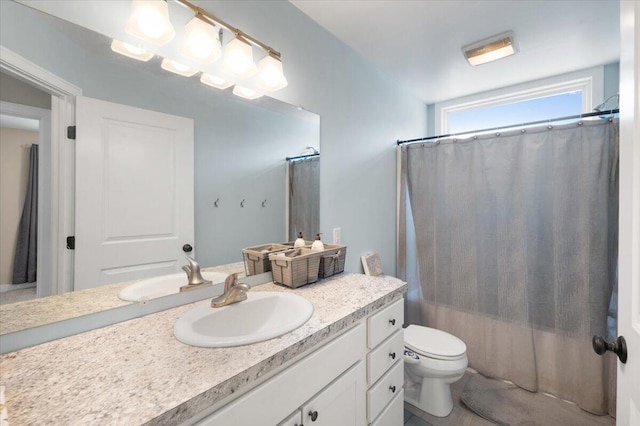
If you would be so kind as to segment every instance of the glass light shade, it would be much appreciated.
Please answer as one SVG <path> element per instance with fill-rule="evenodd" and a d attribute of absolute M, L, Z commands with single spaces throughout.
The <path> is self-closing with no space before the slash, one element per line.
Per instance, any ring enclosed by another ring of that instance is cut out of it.
<path fill-rule="evenodd" d="M 165 0 L 133 0 L 132 5 L 132 9 L 130 18 L 125 27 L 127 33 L 153 44 L 160 46 L 167 44 L 175 35 L 175 31 L 169 19 L 168 6 Z"/>
<path fill-rule="evenodd" d="M 514 39 L 513 32 L 508 31 L 463 47 L 462 50 L 465 57 L 471 65 L 475 66 L 479 65 L 513 55 L 518 52 L 517 44 Z"/>
<path fill-rule="evenodd" d="M 189 66 L 175 61 L 167 58 L 164 58 L 161 64 L 161 66 L 164 70 L 172 72 L 186 77 L 190 77 L 194 75 L 198 72 L 198 69 Z"/>
<path fill-rule="evenodd" d="M 113 51 L 128 57 L 145 62 L 150 60 L 154 55 L 152 52 L 150 52 L 143 48 L 136 46 L 114 39 L 111 44 L 111 48 Z"/>
<path fill-rule="evenodd" d="M 258 66 L 257 85 L 262 89 L 269 91 L 275 91 L 287 86 L 288 82 L 283 72 L 282 61 L 273 57 L 268 55 L 258 62 Z"/>
<path fill-rule="evenodd" d="M 233 85 L 233 83 L 216 76 L 204 72 L 201 76 L 200 81 L 204 84 L 220 89 L 225 89 Z"/>
<path fill-rule="evenodd" d="M 247 78 L 253 75 L 258 71 L 253 60 L 253 48 L 246 42 L 235 38 L 226 45 L 224 50 L 223 69 L 227 72 L 241 79 Z"/>
<path fill-rule="evenodd" d="M 194 17 L 185 26 L 184 40 L 181 52 L 182 55 L 200 63 L 207 64 L 214 62 L 222 56 L 221 45 L 216 30 L 213 25 L 205 22 L 198 17 Z"/>
<path fill-rule="evenodd" d="M 263 94 L 248 88 L 242 86 L 236 85 L 233 90 L 233 94 L 240 97 L 251 100 L 259 98 L 263 96 Z"/>

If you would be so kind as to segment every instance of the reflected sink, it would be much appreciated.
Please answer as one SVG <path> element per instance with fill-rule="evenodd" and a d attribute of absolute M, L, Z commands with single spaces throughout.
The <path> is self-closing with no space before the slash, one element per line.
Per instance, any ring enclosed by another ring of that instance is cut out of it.
<path fill-rule="evenodd" d="M 118 297 L 123 300 L 130 301 L 136 301 L 147 300 L 162 297 L 167 295 L 179 293 L 180 288 L 188 283 L 187 277 L 185 273 L 166 275 L 143 280 L 130 285 L 119 292 Z M 215 284 L 223 282 L 229 274 L 218 272 L 212 272 L 202 271 L 203 279 L 211 281 Z"/>
<path fill-rule="evenodd" d="M 313 312 L 313 305 L 303 297 L 291 293 L 277 292 L 247 292 L 247 300 L 237 303 L 218 308 L 211 308 L 209 300 L 200 302 L 192 309 L 185 313 L 174 325 L 174 335 L 180 341 L 189 345 L 203 347 L 228 347 L 244 345 L 259 342 L 281 336 L 303 325 L 311 316 Z"/>

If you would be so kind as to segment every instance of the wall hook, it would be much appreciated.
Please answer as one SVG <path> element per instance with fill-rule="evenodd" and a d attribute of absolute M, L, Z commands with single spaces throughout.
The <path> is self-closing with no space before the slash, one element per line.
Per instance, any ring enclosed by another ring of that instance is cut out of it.
<path fill-rule="evenodd" d="M 240 205 L 243 209 L 245 206 L 245 199 L 243 199 L 240 204 Z"/>
<path fill-rule="evenodd" d="M 262 203 L 262 206 L 263 208 L 266 207 L 267 202 L 266 198 Z"/>
<path fill-rule="evenodd" d="M 218 198 L 214 201 L 213 205 L 214 203 L 214 207 L 217 207 L 215 208 L 219 207 L 219 205 L 220 199 Z"/>

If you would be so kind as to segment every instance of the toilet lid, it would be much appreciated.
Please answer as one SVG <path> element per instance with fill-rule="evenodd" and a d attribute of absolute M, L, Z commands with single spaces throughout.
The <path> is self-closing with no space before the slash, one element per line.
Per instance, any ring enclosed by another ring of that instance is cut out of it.
<path fill-rule="evenodd" d="M 430 358 L 448 360 L 453 359 L 457 359 L 465 355 L 466 351 L 466 345 L 462 340 L 446 332 L 432 328 L 415 325 L 409 325 L 404 331 L 405 346 L 417 353 Z"/>

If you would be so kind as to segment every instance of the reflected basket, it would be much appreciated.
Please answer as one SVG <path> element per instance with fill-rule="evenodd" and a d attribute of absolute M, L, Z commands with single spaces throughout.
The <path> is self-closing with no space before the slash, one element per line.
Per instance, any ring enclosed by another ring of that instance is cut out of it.
<path fill-rule="evenodd" d="M 269 257 L 274 282 L 288 287 L 295 288 L 308 284 L 316 282 L 319 276 L 319 269 L 323 251 L 318 251 L 305 248 L 300 248 L 270 254 Z"/>
<path fill-rule="evenodd" d="M 245 268 L 245 272 L 247 276 L 260 274 L 271 271 L 271 264 L 269 258 L 269 254 L 289 249 L 289 246 L 281 244 L 270 243 L 246 248 L 242 250 L 244 259 Z"/>

